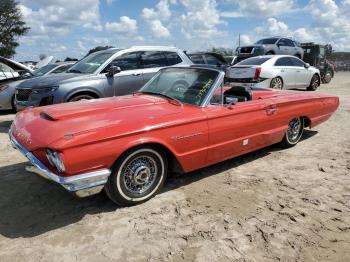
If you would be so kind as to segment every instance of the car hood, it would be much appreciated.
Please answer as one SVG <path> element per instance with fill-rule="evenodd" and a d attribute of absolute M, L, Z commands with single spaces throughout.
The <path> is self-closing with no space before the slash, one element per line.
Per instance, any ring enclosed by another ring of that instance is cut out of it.
<path fill-rule="evenodd" d="M 80 78 L 84 77 L 80 74 L 70 73 L 63 73 L 61 74 L 56 74 L 50 75 L 31 78 L 23 82 L 19 85 L 18 84 L 18 88 L 42 88 L 49 87 L 58 86 L 63 83 L 67 80 L 71 80 L 76 78 Z"/>
<path fill-rule="evenodd" d="M 131 95 L 127 96 L 82 101 L 28 109 L 17 114 L 11 130 L 18 141 L 30 151 L 35 150 L 39 148 L 48 147 L 59 150 L 80 145 L 110 138 L 116 138 L 137 132 L 144 132 L 155 128 L 159 128 L 171 121 L 173 124 L 181 118 L 177 116 L 185 110 L 196 110 L 194 106 L 187 105 L 181 106 L 166 99 L 158 97 L 145 95 Z"/>

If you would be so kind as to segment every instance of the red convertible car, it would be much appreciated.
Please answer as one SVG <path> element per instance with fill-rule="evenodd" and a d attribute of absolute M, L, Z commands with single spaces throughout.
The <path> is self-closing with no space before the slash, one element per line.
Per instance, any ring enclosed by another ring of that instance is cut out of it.
<path fill-rule="evenodd" d="M 163 69 L 138 92 L 131 95 L 94 100 L 89 100 L 29 109 L 17 114 L 9 133 L 12 144 L 24 154 L 34 166 L 31 170 L 59 184 L 80 196 L 96 193 L 104 189 L 111 200 L 120 205 L 130 205 L 140 203 L 153 197 L 161 188 L 169 171 L 187 172 L 214 164 L 279 142 L 285 147 L 292 147 L 300 140 L 304 128 L 316 126 L 329 118 L 339 105 L 338 97 L 316 93 L 235 87 L 231 88 L 223 86 L 224 73 L 216 70 L 197 67 L 175 67 Z"/>

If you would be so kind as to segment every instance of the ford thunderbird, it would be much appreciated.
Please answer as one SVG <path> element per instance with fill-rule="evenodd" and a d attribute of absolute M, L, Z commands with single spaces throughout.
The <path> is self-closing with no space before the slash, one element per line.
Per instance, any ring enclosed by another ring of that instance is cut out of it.
<path fill-rule="evenodd" d="M 25 155 L 33 165 L 28 169 L 60 185 L 79 196 L 90 195 L 104 190 L 115 203 L 126 206 L 140 203 L 149 199 L 159 192 L 169 171 L 184 173 L 211 165 L 279 142 L 284 147 L 291 147 L 298 143 L 303 133 L 303 128 L 311 128 L 327 120 L 337 108 L 339 104 L 339 97 L 316 93 L 274 90 L 265 88 L 227 87 L 223 85 L 224 73 L 217 70 L 198 67 L 174 67 L 161 70 L 137 92 L 131 95 L 101 99 L 82 101 L 27 109 L 17 114 L 9 132 L 9 136 L 13 146 Z"/>

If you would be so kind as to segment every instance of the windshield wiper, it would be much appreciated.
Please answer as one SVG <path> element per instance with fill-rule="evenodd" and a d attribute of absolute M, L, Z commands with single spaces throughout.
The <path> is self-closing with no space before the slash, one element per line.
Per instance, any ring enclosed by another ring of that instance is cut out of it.
<path fill-rule="evenodd" d="M 140 91 L 133 93 L 136 94 L 147 94 L 151 95 L 160 96 L 168 99 L 169 100 L 177 102 L 178 105 L 182 106 L 184 104 L 179 100 L 177 99 L 172 97 L 165 94 L 153 92 L 147 91 Z"/>
<path fill-rule="evenodd" d="M 66 72 L 73 73 L 80 73 L 81 75 L 82 72 L 78 70 L 74 69 L 71 69 Z"/>

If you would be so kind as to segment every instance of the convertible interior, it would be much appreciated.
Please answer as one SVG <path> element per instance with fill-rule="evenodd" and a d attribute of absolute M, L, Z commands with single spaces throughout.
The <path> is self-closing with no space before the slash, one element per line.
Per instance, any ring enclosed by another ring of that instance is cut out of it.
<path fill-rule="evenodd" d="M 234 104 L 260 99 L 276 96 L 276 92 L 275 91 L 268 88 L 264 88 L 237 86 L 233 86 L 235 87 L 224 87 L 223 100 L 224 98 L 224 104 Z M 221 91 L 219 88 L 216 93 L 213 97 L 211 101 L 211 104 L 220 104 L 221 98 Z"/>

